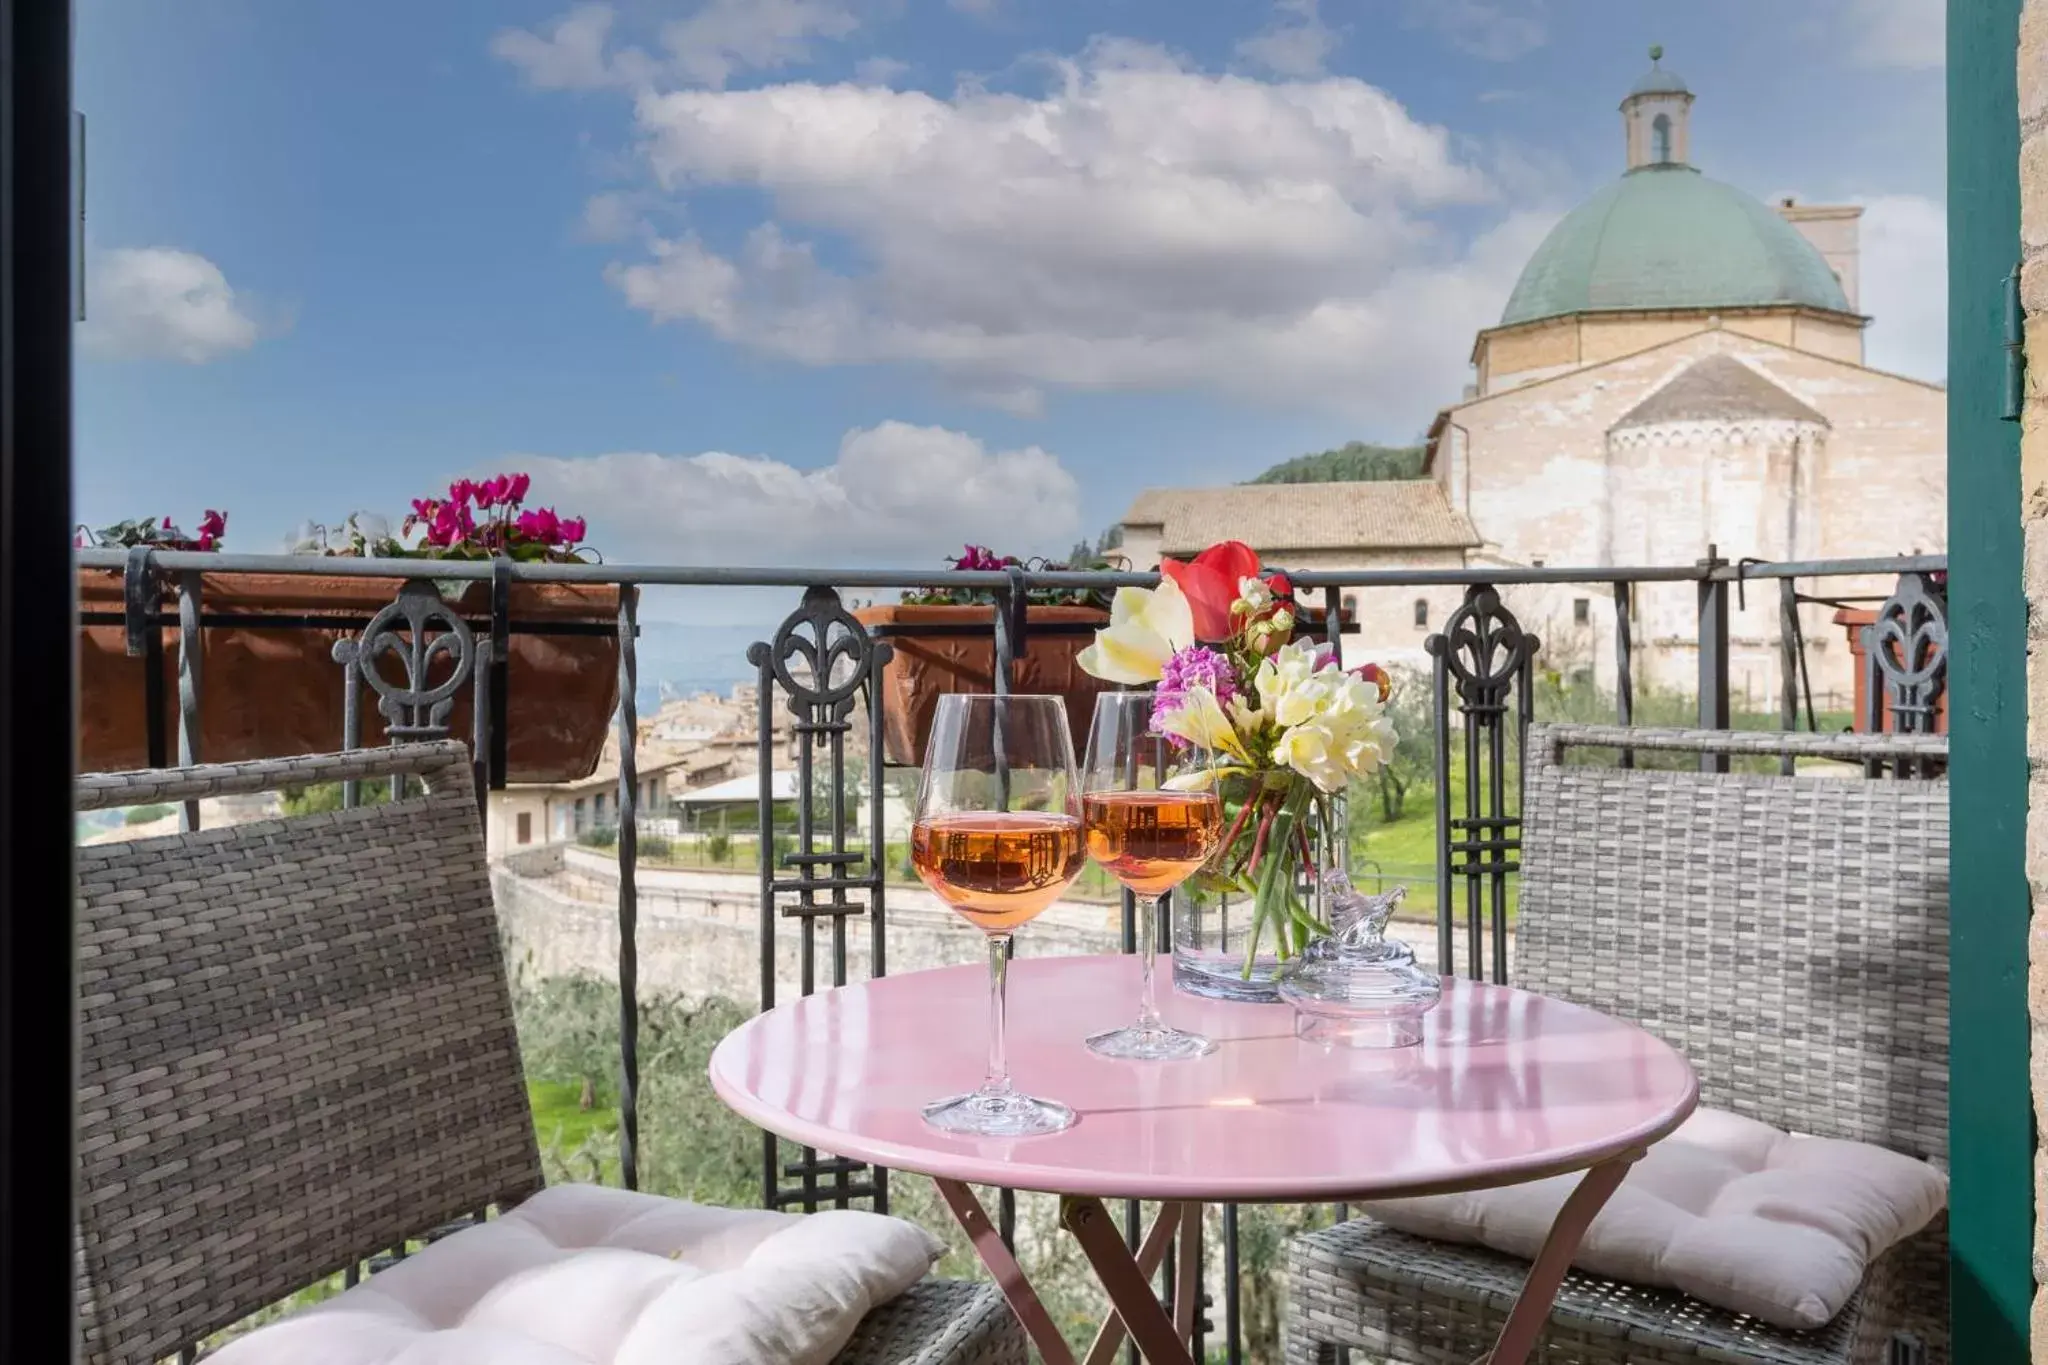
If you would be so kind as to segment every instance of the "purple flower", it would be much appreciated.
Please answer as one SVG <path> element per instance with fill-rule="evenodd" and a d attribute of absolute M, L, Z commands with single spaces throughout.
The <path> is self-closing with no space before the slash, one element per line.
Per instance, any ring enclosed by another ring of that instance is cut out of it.
<path fill-rule="evenodd" d="M 1154 700 L 1155 726 L 1157 716 L 1177 710 L 1184 704 L 1186 691 L 1192 687 L 1205 687 L 1211 691 L 1220 705 L 1227 705 L 1240 691 L 1234 669 L 1225 655 L 1208 647 L 1196 646 L 1178 652 L 1169 659 L 1163 669 Z"/>

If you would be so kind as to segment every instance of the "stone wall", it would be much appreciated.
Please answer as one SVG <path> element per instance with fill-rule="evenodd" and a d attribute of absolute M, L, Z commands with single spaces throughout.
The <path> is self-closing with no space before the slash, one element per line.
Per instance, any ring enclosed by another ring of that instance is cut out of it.
<path fill-rule="evenodd" d="M 640 988 L 648 996 L 679 995 L 695 1001 L 716 995 L 752 1003 L 758 999 L 760 976 L 759 880 L 752 874 L 656 869 L 642 866 L 637 881 Z M 553 851 L 557 861 L 551 869 L 539 855 L 525 855 L 493 865 L 493 886 L 514 969 L 533 979 L 572 975 L 615 977 L 618 948 L 616 863 L 599 851 L 572 847 Z M 985 939 L 920 889 L 890 886 L 886 893 L 888 971 L 894 973 L 985 960 Z M 1017 936 L 1020 956 L 1047 956 L 1105 952 L 1117 949 L 1115 907 L 1064 901 Z M 802 982 L 801 921 L 784 917 L 777 922 L 777 997 L 795 996 Z M 869 927 L 865 915 L 847 919 L 848 978 L 856 981 L 869 975 Z M 831 983 L 832 935 L 828 920 L 815 929 L 814 983 Z"/>
<path fill-rule="evenodd" d="M 1708 328 L 1648 351 L 1472 401 L 1452 411 L 1440 476 L 1453 505 L 1465 511 L 1488 544 L 1474 560 L 1513 564 L 1690 563 L 1716 543 L 1724 556 L 1786 557 L 1781 509 L 1759 503 L 1761 480 L 1741 490 L 1724 479 L 1734 465 L 1728 453 L 1669 445 L 1629 456 L 1644 468 L 1625 488 L 1618 487 L 1609 430 L 1649 394 L 1709 354 L 1730 356 L 1767 377 L 1829 419 L 1824 441 L 1812 444 L 1812 505 L 1797 538 L 1799 552 L 1822 557 L 1874 556 L 1945 549 L 1945 395 L 1939 388 L 1751 338 L 1732 326 Z M 1643 585 L 1634 596 L 1637 680 L 1688 693 L 1696 687 L 1697 592 L 1692 584 Z M 1774 584 L 1747 591 L 1731 622 L 1731 688 L 1753 708 L 1775 709 L 1779 695 L 1779 603 Z M 1592 666 L 1603 687 L 1613 680 L 1612 607 L 1602 601 L 1582 629 L 1573 606 L 1585 588 L 1510 592 L 1508 601 L 1524 623 Z M 1825 607 L 1807 606 L 1800 613 L 1813 689 L 1846 705 L 1854 677 L 1846 640 Z M 1832 596 L 1885 595 L 1890 579 L 1831 580 L 1820 590 Z M 1740 446 L 1746 432 L 1706 433 L 1723 447 Z"/>
<path fill-rule="evenodd" d="M 755 874 L 641 867 L 637 881 L 639 981 L 645 996 L 676 995 L 695 1001 L 718 995 L 751 1004 L 759 999 L 759 880 Z M 559 846 L 507 858 L 492 865 L 493 886 L 500 922 L 514 970 L 527 981 L 580 974 L 615 980 L 618 948 L 616 862 L 600 850 Z M 887 966 L 891 974 L 986 960 L 985 939 L 920 887 L 890 886 L 886 890 Z M 1063 900 L 1029 925 L 1016 939 L 1019 956 L 1042 957 L 1114 952 L 1119 947 L 1118 906 Z M 782 917 L 777 923 L 777 998 L 797 995 L 802 983 L 801 921 Z M 847 920 L 848 980 L 869 976 L 869 924 L 864 915 Z M 831 932 L 828 921 L 820 921 L 815 936 L 814 981 L 820 987 L 831 983 Z M 1433 925 L 1403 922 L 1391 931 L 1422 953 L 1434 952 Z"/>
<path fill-rule="evenodd" d="M 1482 333 L 1475 347 L 1481 393 L 1490 395 L 1584 366 L 1621 358 L 1700 332 L 1706 318 L 1697 309 L 1662 313 L 1638 311 L 1574 316 L 1494 329 Z M 1853 364 L 1863 363 L 1862 325 L 1805 309 L 1775 308 L 1771 309 L 1727 309 L 1716 315 L 1728 331 Z"/>
<path fill-rule="evenodd" d="M 2048 0 L 2028 0 L 2022 12 L 2018 67 L 2018 101 L 2022 135 L 2020 173 L 2023 255 L 2022 289 L 2029 363 L 2021 452 L 2022 514 L 2025 529 L 2024 572 L 2029 608 L 2027 746 L 2032 768 L 2025 861 L 2033 908 L 2030 954 L 2029 1008 L 2031 1023 L 2033 1093 L 2039 1131 L 2048 1132 L 2048 647 L 2048 518 Z M 2048 1153 L 2037 1152 L 2035 1198 L 2036 1229 L 2034 1259 L 2037 1282 L 2048 1268 Z M 2037 1287 L 2032 1317 L 2032 1355 L 2036 1361 L 2048 1359 L 2048 1286 Z"/>

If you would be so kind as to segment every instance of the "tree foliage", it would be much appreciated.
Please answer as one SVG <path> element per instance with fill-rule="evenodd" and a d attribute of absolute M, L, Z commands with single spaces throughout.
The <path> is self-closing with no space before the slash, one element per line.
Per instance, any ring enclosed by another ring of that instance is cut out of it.
<path fill-rule="evenodd" d="M 1273 466 L 1248 482 L 1255 484 L 1288 484 L 1419 479 L 1423 473 L 1424 446 L 1389 446 L 1353 441 L 1341 447 L 1294 458 Z"/>
<path fill-rule="evenodd" d="M 332 812 L 343 808 L 343 785 L 339 783 L 322 783 L 283 792 L 281 800 L 282 811 L 290 817 Z M 370 806 L 388 803 L 391 798 L 389 782 L 384 779 L 359 782 L 359 806 Z M 407 779 L 409 790 L 418 790 L 417 779 Z"/>

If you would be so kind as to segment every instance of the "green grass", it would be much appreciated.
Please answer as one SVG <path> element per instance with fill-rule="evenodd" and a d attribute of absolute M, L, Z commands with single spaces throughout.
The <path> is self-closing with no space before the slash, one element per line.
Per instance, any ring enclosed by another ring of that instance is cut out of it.
<path fill-rule="evenodd" d="M 1419 803 L 1412 793 L 1402 818 L 1391 823 L 1379 822 L 1377 810 L 1362 839 L 1354 837 L 1351 860 L 1352 879 L 1360 889 L 1373 894 L 1403 884 L 1409 889 L 1396 918 L 1411 921 L 1434 921 L 1437 914 L 1436 885 L 1436 832 L 1432 793 L 1424 790 Z M 1508 923 L 1514 924 L 1518 898 L 1518 874 L 1508 877 Z M 1462 894 L 1454 882 L 1454 924 L 1464 923 Z"/>
<path fill-rule="evenodd" d="M 550 1184 L 568 1180 L 618 1184 L 618 1117 L 613 1103 L 604 1096 L 587 1111 L 581 1107 L 582 1086 L 578 1081 L 528 1080 L 529 1101 L 534 1114 L 537 1141 Z"/>

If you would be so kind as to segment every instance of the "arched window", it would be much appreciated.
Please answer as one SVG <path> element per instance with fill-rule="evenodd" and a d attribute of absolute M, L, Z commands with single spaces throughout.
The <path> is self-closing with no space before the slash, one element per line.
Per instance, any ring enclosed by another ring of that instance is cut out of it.
<path fill-rule="evenodd" d="M 1651 162 L 1658 164 L 1668 163 L 1672 160 L 1671 123 L 1668 115 L 1658 114 L 1654 120 L 1652 126 L 1652 149 Z"/>
<path fill-rule="evenodd" d="M 1423 629 L 1428 627 L 1429 607 L 1427 599 L 1417 598 L 1413 604 L 1413 621 L 1416 628 Z"/>

